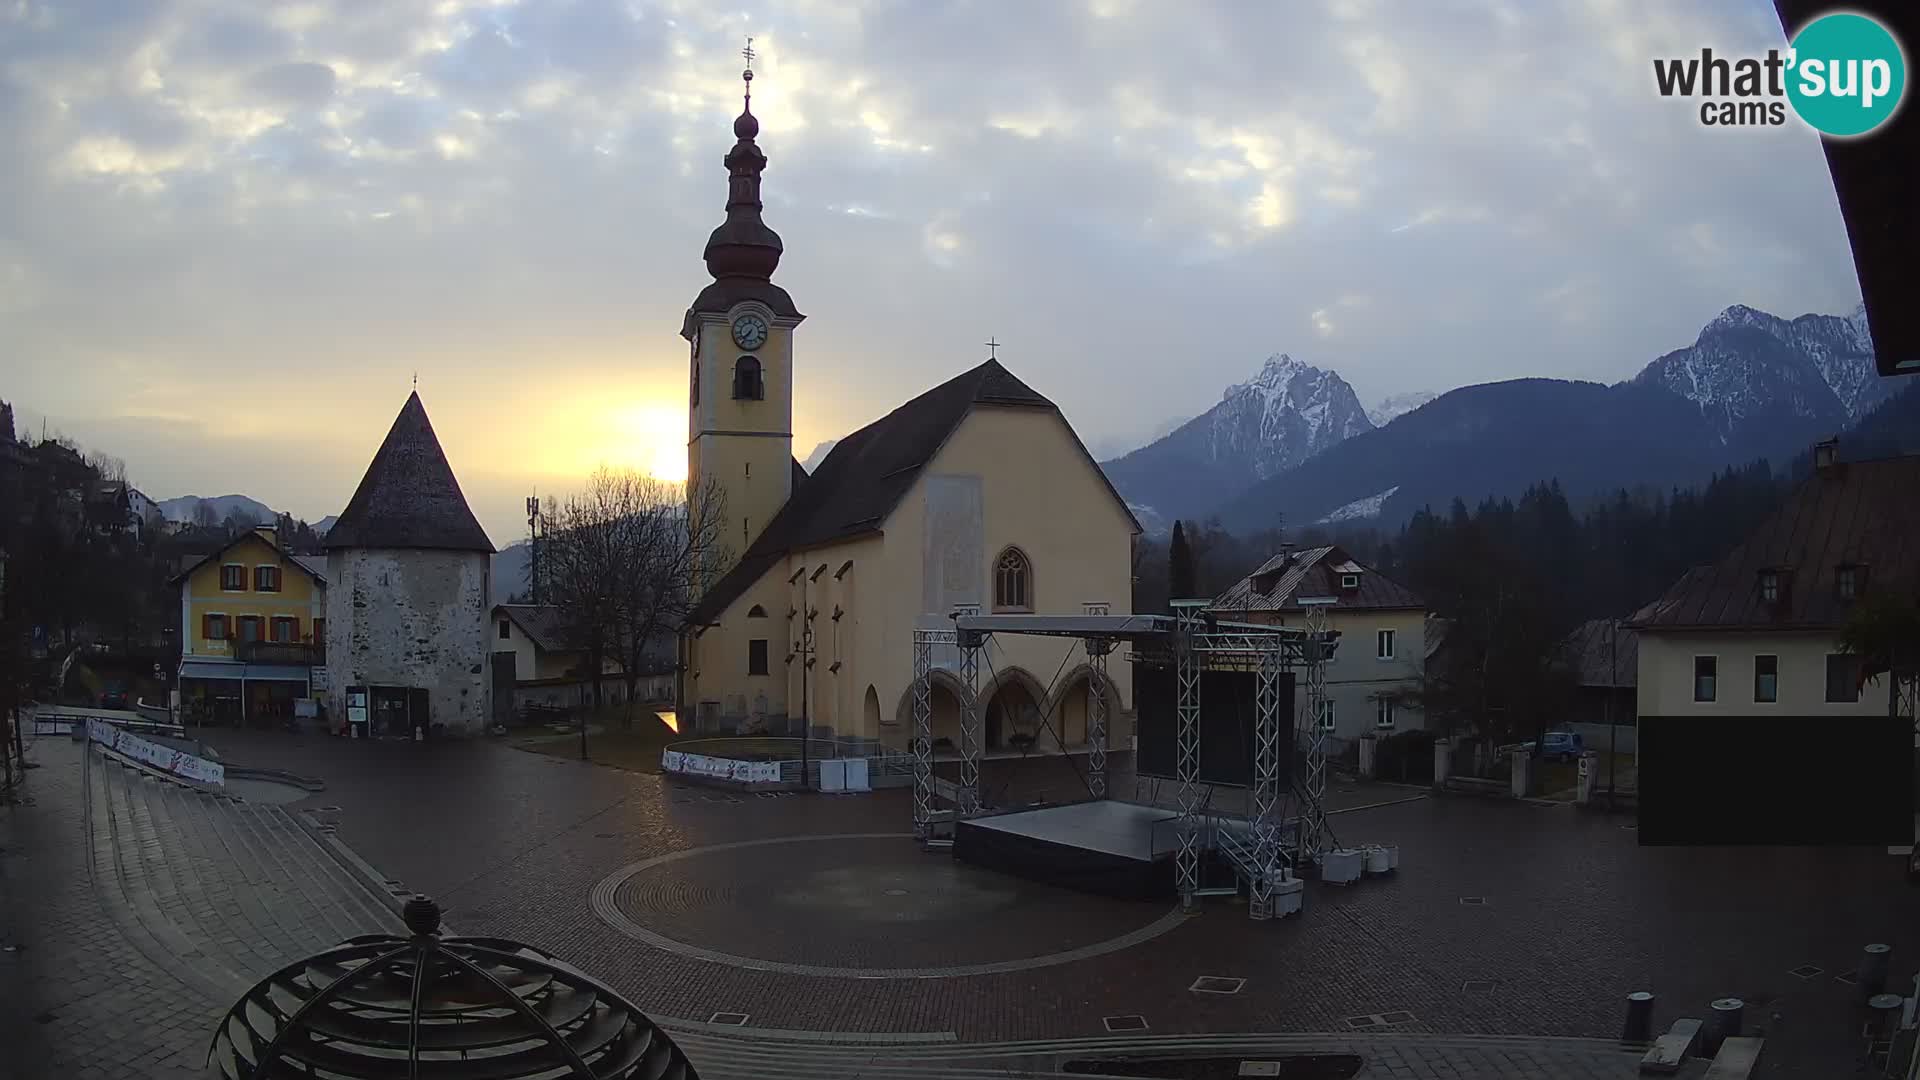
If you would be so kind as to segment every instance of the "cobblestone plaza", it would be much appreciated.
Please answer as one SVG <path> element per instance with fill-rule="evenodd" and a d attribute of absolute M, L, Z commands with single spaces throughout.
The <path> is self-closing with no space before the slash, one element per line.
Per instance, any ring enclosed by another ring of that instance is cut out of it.
<path fill-rule="evenodd" d="M 380 876 L 437 898 L 454 933 L 501 935 L 537 944 L 607 981 L 675 1031 L 704 1075 L 1049 1075 L 1072 1057 L 1150 1053 L 1204 1056 L 1354 1052 L 1365 1076 L 1636 1076 L 1638 1054 L 1617 1046 L 1625 994 L 1642 988 L 1658 995 L 1657 1028 L 1729 994 L 1748 1001 L 1747 1026 L 1766 1028 L 1765 1077 L 1851 1073 L 1861 1050 L 1848 976 L 1867 942 L 1893 945 L 1895 983 L 1904 985 L 1920 952 L 1902 860 L 1866 850 L 1641 849 L 1622 819 L 1525 802 L 1426 797 L 1413 789 L 1375 784 L 1336 791 L 1334 827 L 1343 840 L 1399 843 L 1400 874 L 1343 888 L 1311 883 L 1302 916 L 1259 924 L 1226 899 L 1183 917 L 1164 904 L 1101 899 L 996 874 L 921 851 L 909 838 L 906 794 L 750 797 L 478 742 L 418 746 L 237 735 L 217 743 L 228 758 L 324 778 L 326 791 L 289 805 L 210 798 L 46 738 L 34 745 L 26 804 L 0 810 L 4 1035 L 27 1076 L 197 1076 L 216 1017 L 250 983 L 280 965 L 351 935 L 399 927 L 390 904 L 298 822 L 301 809 L 339 806 L 339 838 Z M 1243 981 L 1232 994 L 1193 989 L 1204 976 Z"/>

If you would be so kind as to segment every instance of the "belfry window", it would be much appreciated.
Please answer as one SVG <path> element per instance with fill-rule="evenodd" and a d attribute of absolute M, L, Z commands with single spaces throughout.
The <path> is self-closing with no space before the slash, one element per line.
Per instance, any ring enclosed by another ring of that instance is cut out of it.
<path fill-rule="evenodd" d="M 733 398 L 737 400 L 764 400 L 764 388 L 761 363 L 751 355 L 739 357 L 735 364 L 733 384 Z"/>

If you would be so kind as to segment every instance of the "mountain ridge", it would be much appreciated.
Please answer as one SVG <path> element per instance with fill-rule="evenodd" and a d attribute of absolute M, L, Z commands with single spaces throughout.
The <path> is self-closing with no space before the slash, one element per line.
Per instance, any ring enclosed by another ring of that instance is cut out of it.
<path fill-rule="evenodd" d="M 1270 354 L 1252 379 L 1226 387 L 1216 405 L 1145 446 L 1101 465 L 1137 516 L 1158 521 L 1191 516 L 1256 482 L 1296 466 L 1343 440 L 1374 427 L 1352 387 L 1336 373 L 1296 360 L 1285 352 Z"/>

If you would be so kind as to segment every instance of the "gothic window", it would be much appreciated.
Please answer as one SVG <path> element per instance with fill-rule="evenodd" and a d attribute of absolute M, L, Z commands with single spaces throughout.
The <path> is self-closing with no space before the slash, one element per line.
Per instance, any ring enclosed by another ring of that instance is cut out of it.
<path fill-rule="evenodd" d="M 1017 548 L 1009 547 L 1003 551 L 996 561 L 994 579 L 994 609 L 1005 611 L 1031 611 L 1033 604 L 1032 566 L 1027 556 Z"/>
<path fill-rule="evenodd" d="M 736 362 L 734 372 L 733 398 L 737 400 L 764 400 L 764 389 L 761 364 L 754 356 L 740 356 Z"/>
<path fill-rule="evenodd" d="M 763 606 L 755 604 L 751 607 L 747 613 L 747 618 L 766 618 L 767 614 Z"/>

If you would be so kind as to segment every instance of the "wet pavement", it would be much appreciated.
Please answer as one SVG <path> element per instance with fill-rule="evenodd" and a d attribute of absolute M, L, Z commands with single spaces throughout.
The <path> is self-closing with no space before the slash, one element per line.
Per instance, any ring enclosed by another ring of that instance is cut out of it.
<path fill-rule="evenodd" d="M 775 1032 L 838 1032 L 1012 1046 L 1110 1038 L 1108 1017 L 1139 1016 L 1154 1040 L 1251 1033 L 1378 1048 L 1365 1075 L 1633 1075 L 1632 1061 L 1613 1048 L 1628 991 L 1655 992 L 1657 1029 L 1728 994 L 1748 1000 L 1748 1026 L 1768 1029 L 1760 1077 L 1851 1074 L 1860 1048 L 1850 973 L 1868 942 L 1893 945 L 1895 986 L 1906 989 L 1920 951 L 1914 890 L 1903 881 L 1904 861 L 1874 850 L 1640 849 L 1625 820 L 1503 799 L 1422 798 L 1417 790 L 1382 784 L 1335 790 L 1333 826 L 1341 840 L 1398 843 L 1401 872 L 1343 887 L 1311 883 L 1300 917 L 1255 924 L 1232 901 L 1216 900 L 1156 933 L 1127 938 L 1164 915 L 1163 909 L 1067 894 L 958 867 L 907 840 L 909 794 L 741 796 L 480 742 L 413 745 L 243 734 L 210 738 L 228 760 L 322 777 L 328 788 L 293 807 L 340 806 L 340 836 L 379 870 L 439 899 L 455 931 L 518 937 L 568 958 L 666 1020 L 696 1025 L 723 1011 Z M 1201 975 L 1246 980 L 1234 994 L 1195 993 Z M 8 874 L 9 902 L 40 887 Z M 1042 791 L 1047 778 L 1007 776 L 1007 786 Z M 1113 939 L 1123 946 L 1082 955 L 1074 952 Z M 1020 964 L 1065 953 L 1063 963 Z M 635 925 L 672 945 L 627 932 Z"/>

